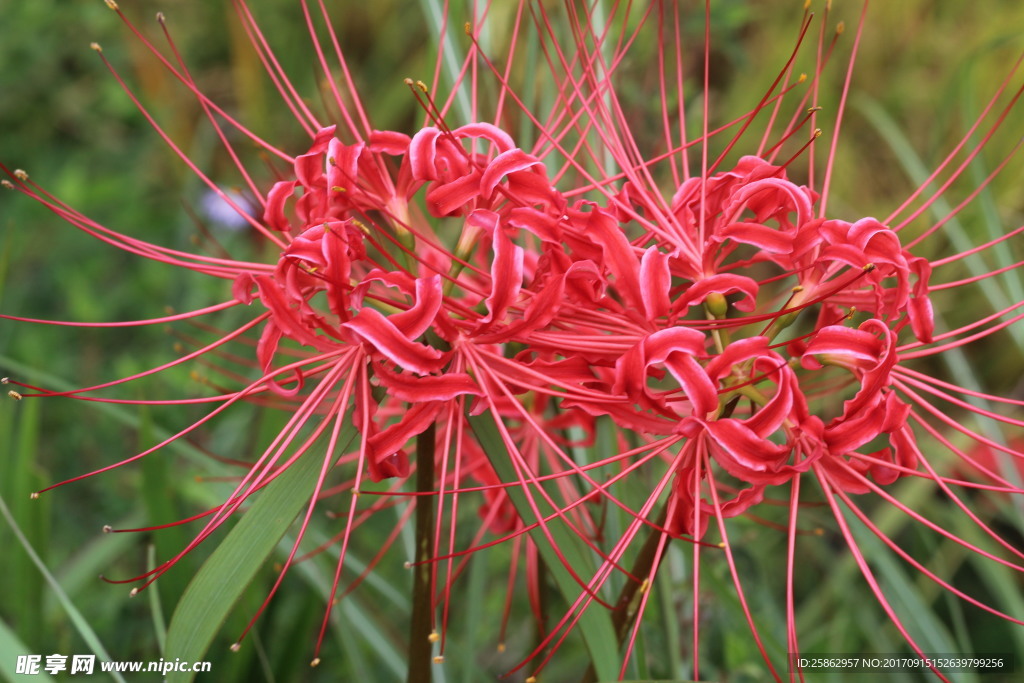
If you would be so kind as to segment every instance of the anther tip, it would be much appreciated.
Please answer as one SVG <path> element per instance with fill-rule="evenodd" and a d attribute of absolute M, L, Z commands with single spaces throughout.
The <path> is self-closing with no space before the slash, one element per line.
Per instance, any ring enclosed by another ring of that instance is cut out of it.
<path fill-rule="evenodd" d="M 116 11 L 119 10 L 119 6 L 115 0 L 105 0 L 105 3 L 109 9 Z"/>
<path fill-rule="evenodd" d="M 23 396 L 18 392 L 13 390 L 9 390 L 11 391 L 8 391 L 8 396 L 13 399 L 18 401 L 22 400 Z"/>
<path fill-rule="evenodd" d="M 102 53 L 103 50 L 101 45 L 97 42 L 91 42 L 90 45 L 90 49 L 91 49 L 97 52 Z"/>
<path fill-rule="evenodd" d="M 15 169 L 13 172 L 14 176 L 19 180 L 23 182 L 29 180 L 29 174 L 25 170 L 21 169 Z"/>
<path fill-rule="evenodd" d="M 444 663 L 445 659 L 443 655 L 438 655 L 433 657 L 433 661 L 435 664 L 439 664 Z"/>
<path fill-rule="evenodd" d="M 110 525 L 103 525 L 102 530 L 104 534 L 108 534 L 113 532 L 113 527 Z"/>
<path fill-rule="evenodd" d="M 236 652 L 240 651 L 241 647 L 241 643 L 236 642 L 232 644 L 231 644 L 229 648 L 231 652 Z"/>
<path fill-rule="evenodd" d="M 39 498 L 39 492 L 34 492 L 30 493 L 30 499 L 34 500 Z"/>
<path fill-rule="evenodd" d="M 133 598 L 137 596 L 139 592 L 139 590 L 136 586 L 136 588 L 132 588 L 130 592 L 129 593 L 129 598 Z"/>
<path fill-rule="evenodd" d="M 321 658 L 317 657 L 310 661 L 310 667 L 318 667 L 321 662 Z"/>

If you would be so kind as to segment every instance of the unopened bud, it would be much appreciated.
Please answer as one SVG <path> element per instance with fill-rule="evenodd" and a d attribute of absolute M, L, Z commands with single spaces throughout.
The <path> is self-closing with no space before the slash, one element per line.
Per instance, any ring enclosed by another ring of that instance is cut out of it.
<path fill-rule="evenodd" d="M 716 318 L 724 318 L 728 311 L 728 302 L 725 296 L 719 292 L 712 292 L 706 297 L 705 304 L 709 313 Z"/>

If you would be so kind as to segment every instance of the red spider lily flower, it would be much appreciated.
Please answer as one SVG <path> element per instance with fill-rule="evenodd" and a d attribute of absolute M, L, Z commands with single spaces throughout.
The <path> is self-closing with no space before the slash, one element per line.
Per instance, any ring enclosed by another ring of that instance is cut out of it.
<path fill-rule="evenodd" d="M 950 264 L 1009 242 L 1022 228 L 957 255 L 937 258 L 950 215 L 922 228 L 921 214 L 947 191 L 1000 128 L 1022 91 L 1006 97 L 1004 82 L 977 123 L 914 195 L 888 218 L 831 215 L 828 205 L 840 128 L 865 19 L 857 24 L 827 153 L 818 153 L 819 98 L 838 35 L 825 11 L 815 51 L 806 14 L 792 55 L 747 113 L 714 130 L 710 108 L 710 26 L 704 36 L 702 133 L 688 137 L 683 92 L 685 51 L 677 10 L 655 3 L 602 23 L 595 9 L 566 8 L 572 41 L 559 44 L 544 6 L 521 3 L 512 26 L 515 36 L 534 26 L 557 102 L 545 111 L 529 108 L 509 76 L 520 59 L 515 38 L 499 60 L 475 42 L 488 11 L 481 8 L 467 25 L 470 47 L 455 84 L 472 94 L 471 120 L 460 120 L 439 90 L 408 82 L 427 115 L 421 127 L 404 132 L 375 130 L 338 47 L 332 68 L 310 18 L 311 36 L 340 120 L 327 126 L 294 91 L 245 1 L 234 5 L 283 100 L 311 138 L 294 158 L 255 135 L 199 90 L 181 61 L 164 58 L 132 24 L 128 26 L 198 100 L 261 210 L 239 206 L 170 140 L 111 67 L 127 93 L 184 161 L 272 247 L 271 258 L 259 263 L 170 249 L 101 226 L 14 170 L 6 182 L 89 235 L 136 255 L 225 280 L 225 301 L 197 311 L 119 325 L 166 323 L 245 307 L 251 318 L 215 342 L 137 376 L 61 393 L 19 383 L 19 397 L 67 396 L 99 401 L 96 391 L 216 354 L 240 339 L 249 339 L 253 375 L 212 397 L 184 400 L 215 405 L 208 415 L 152 448 L 64 484 L 141 459 L 245 400 L 284 408 L 291 417 L 181 554 L 133 580 L 148 586 L 320 442 L 328 444 L 318 479 L 282 576 L 292 564 L 316 506 L 331 494 L 348 493 L 348 510 L 328 613 L 337 594 L 347 546 L 357 530 L 364 477 L 393 483 L 369 512 L 407 498 L 439 511 L 421 567 L 428 567 L 429 623 L 445 639 L 453 588 L 466 556 L 505 543 L 525 552 L 531 608 L 543 624 L 541 548 L 549 547 L 575 587 L 569 607 L 520 665 L 539 673 L 589 610 L 612 610 L 625 678 L 658 570 L 672 548 L 683 546 L 691 559 L 690 656 L 693 678 L 701 676 L 702 572 L 723 565 L 770 676 L 802 677 L 796 600 L 803 510 L 825 509 L 873 595 L 913 652 L 926 654 L 897 611 L 851 522 L 854 518 L 890 552 L 960 599 L 1019 625 L 1023 621 L 957 586 L 891 537 L 866 511 L 865 500 L 879 500 L 931 534 L 1015 572 L 1024 572 L 1024 552 L 971 508 L 974 496 L 1020 497 L 1024 490 L 980 453 L 998 451 L 1019 463 L 1024 453 L 965 423 L 968 418 L 1016 430 L 1024 425 L 1013 413 L 1023 402 L 951 383 L 923 363 L 997 334 L 1024 318 L 1017 303 L 946 331 L 936 325 L 936 299 L 947 290 L 964 291 L 991 274 L 958 280 Z M 749 600 L 736 554 L 738 517 L 764 521 L 765 533 L 784 533 L 785 616 L 781 649 L 763 634 L 775 632 Z M 658 84 L 663 93 L 657 141 L 633 125 L 618 90 L 629 51 L 644 40 L 657 46 Z M 900 499 L 898 485 L 914 478 L 928 483 L 984 540 L 962 537 Z M 237 157 L 227 132 L 245 136 L 288 167 L 265 187 Z M 461 498 L 479 493 L 481 518 L 468 544 L 456 529 Z M 485 415 L 504 447 L 498 452 L 471 428 Z M 536 142 L 528 146 L 509 133 L 513 117 L 530 123 Z M 557 540 L 561 528 L 571 531 L 589 565 Z M 794 78 L 795 63 L 810 49 L 812 77 Z M 493 81 L 500 97 L 488 112 L 481 80 Z M 347 424 L 359 434 L 353 447 L 340 442 Z M 627 521 L 614 529 L 603 520 L 610 509 Z M 344 485 L 328 485 L 334 470 L 344 470 Z M 982 142 L 967 150 L 972 135 L 985 124 Z M 642 494 L 618 492 L 643 481 Z M 941 191 L 922 197 L 943 176 Z"/>

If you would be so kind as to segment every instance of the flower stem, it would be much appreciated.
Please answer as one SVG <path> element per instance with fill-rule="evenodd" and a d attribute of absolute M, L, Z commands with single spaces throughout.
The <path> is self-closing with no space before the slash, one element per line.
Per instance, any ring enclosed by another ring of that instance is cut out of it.
<path fill-rule="evenodd" d="M 413 569 L 413 602 L 410 623 L 410 639 L 407 678 L 408 683 L 430 683 L 432 677 L 433 621 L 432 617 L 433 603 L 432 581 L 433 565 L 430 561 L 434 556 L 434 507 L 429 496 L 418 496 L 416 504 L 416 537 L 415 542 L 416 554 Z M 431 425 L 417 437 L 416 452 L 416 490 L 420 493 L 428 493 L 434 489 L 434 474 L 435 425 Z"/>

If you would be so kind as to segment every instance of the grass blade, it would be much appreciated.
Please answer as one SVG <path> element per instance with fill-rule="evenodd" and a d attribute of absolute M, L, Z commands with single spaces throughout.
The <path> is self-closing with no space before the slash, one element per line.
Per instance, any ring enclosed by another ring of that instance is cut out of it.
<path fill-rule="evenodd" d="M 15 536 L 23 547 L 48 584 L 72 622 L 76 629 L 92 652 L 100 659 L 109 662 L 111 658 L 88 622 L 73 604 L 66 593 L 50 572 L 21 530 L 2 496 L 0 496 L 0 515 L 6 520 Z M 111 677 L 119 683 L 125 683 L 123 678 L 116 672 L 110 672 Z"/>

